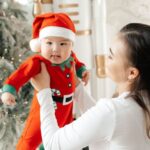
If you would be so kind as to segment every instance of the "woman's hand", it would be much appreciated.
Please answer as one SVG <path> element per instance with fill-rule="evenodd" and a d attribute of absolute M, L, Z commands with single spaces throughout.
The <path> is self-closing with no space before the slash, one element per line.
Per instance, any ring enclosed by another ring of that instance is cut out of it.
<path fill-rule="evenodd" d="M 39 91 L 46 88 L 50 88 L 50 75 L 49 75 L 45 65 L 44 63 L 41 63 L 41 72 L 37 75 L 32 78 L 31 79 L 31 83 L 34 88 L 38 91 Z"/>

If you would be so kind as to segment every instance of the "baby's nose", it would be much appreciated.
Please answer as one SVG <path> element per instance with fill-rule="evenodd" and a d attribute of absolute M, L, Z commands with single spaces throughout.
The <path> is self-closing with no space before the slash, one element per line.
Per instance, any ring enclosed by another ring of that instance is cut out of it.
<path fill-rule="evenodd" d="M 57 44 L 54 44 L 52 48 L 53 53 L 54 52 L 58 51 L 58 47 Z"/>

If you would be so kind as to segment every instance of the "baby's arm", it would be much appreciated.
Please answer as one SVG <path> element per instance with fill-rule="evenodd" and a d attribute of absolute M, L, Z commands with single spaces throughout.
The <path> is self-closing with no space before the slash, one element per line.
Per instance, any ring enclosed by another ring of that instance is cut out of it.
<path fill-rule="evenodd" d="M 40 62 L 37 57 L 32 57 L 28 59 L 23 63 L 21 64 L 19 68 L 10 75 L 6 80 L 3 87 L 2 88 L 2 94 L 1 98 L 3 103 L 6 104 L 11 105 L 15 104 L 15 98 L 16 94 L 21 86 L 22 86 L 32 77 L 36 75 L 36 74 L 40 72 Z"/>
<path fill-rule="evenodd" d="M 88 82 L 89 78 L 90 75 L 89 72 L 86 68 L 85 64 L 79 61 L 74 52 L 72 52 L 72 57 L 74 58 L 75 64 L 76 73 L 78 77 L 82 79 L 82 80 L 85 84 L 85 86 Z"/>

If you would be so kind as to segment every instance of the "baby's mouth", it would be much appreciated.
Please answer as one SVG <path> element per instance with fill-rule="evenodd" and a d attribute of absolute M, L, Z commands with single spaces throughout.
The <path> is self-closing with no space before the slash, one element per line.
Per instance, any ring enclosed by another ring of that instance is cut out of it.
<path fill-rule="evenodd" d="M 58 55 L 51 55 L 51 58 L 60 58 L 62 56 Z"/>

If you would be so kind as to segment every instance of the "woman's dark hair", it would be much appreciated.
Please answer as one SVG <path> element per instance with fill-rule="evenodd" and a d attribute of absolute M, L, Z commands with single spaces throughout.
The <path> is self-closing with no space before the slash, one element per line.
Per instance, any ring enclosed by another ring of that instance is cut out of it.
<path fill-rule="evenodd" d="M 123 27 L 120 31 L 121 34 L 126 43 L 129 50 L 128 55 L 127 53 L 130 63 L 139 70 L 139 75 L 135 82 L 133 86 L 133 90 L 131 92 L 128 96 L 133 98 L 140 106 L 143 109 L 145 117 L 146 123 L 146 129 L 147 135 L 150 139 L 150 26 L 148 25 L 143 24 L 139 23 L 130 23 Z M 148 97 L 146 100 L 143 96 L 143 91 Z"/>

